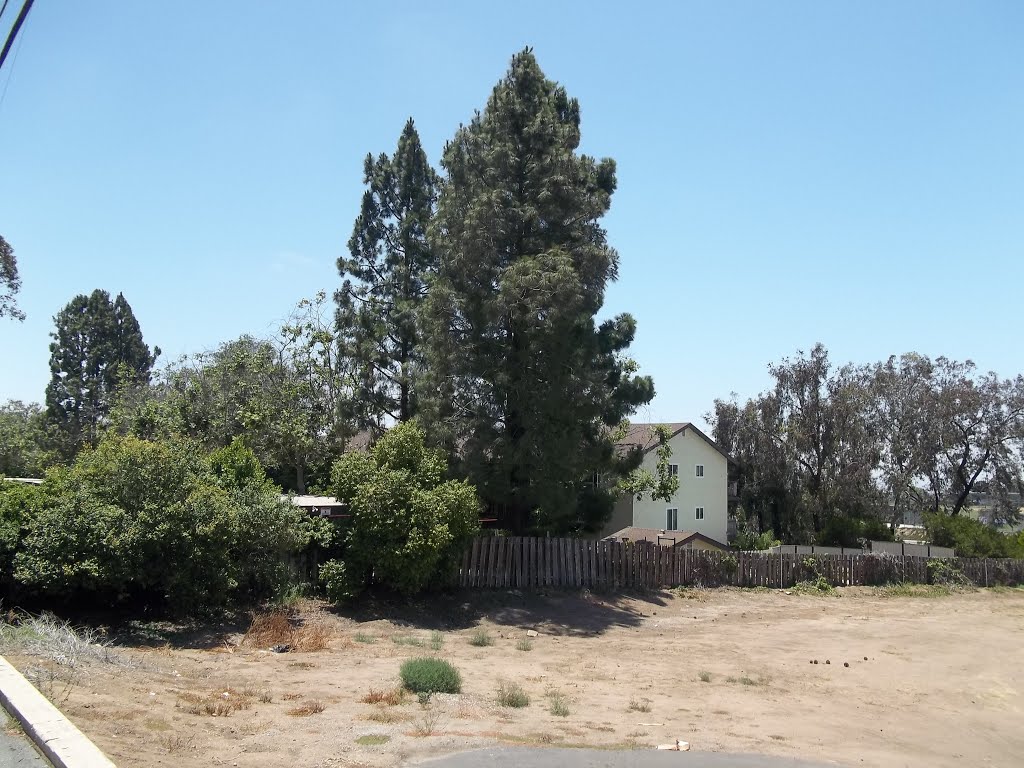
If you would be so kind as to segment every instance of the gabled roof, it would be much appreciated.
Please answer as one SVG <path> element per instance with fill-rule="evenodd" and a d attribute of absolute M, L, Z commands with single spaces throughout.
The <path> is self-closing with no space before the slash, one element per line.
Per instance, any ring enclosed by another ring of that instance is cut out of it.
<path fill-rule="evenodd" d="M 728 546 L 696 531 L 680 531 L 646 528 L 629 526 L 606 537 L 602 540 L 627 540 L 632 542 L 645 541 L 660 544 L 664 546 L 681 546 L 698 540 L 723 550 L 728 550 Z"/>
<path fill-rule="evenodd" d="M 652 433 L 652 427 L 663 426 L 669 429 L 670 438 L 689 430 L 701 438 L 711 447 L 722 455 L 728 462 L 734 462 L 718 444 L 690 422 L 680 422 L 676 423 L 630 423 L 625 436 L 616 444 L 625 447 L 640 447 L 646 453 L 657 448 L 658 442 Z"/>

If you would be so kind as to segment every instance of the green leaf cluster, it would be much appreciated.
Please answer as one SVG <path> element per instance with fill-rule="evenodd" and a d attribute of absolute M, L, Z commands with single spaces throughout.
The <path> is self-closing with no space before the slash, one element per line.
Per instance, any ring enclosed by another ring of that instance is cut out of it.
<path fill-rule="evenodd" d="M 242 595 L 268 594 L 287 576 L 286 557 L 304 545 L 300 511 L 283 501 L 250 452 L 237 445 L 210 460 L 193 442 L 175 440 L 158 443 L 108 434 L 95 449 L 84 449 L 71 466 L 51 468 L 43 485 L 27 494 L 6 484 L 0 505 L 5 526 L 20 521 L 21 533 L 13 563 L 13 580 L 31 591 L 58 598 L 96 600 L 110 604 L 131 600 L 179 612 L 215 609 Z"/>
<path fill-rule="evenodd" d="M 466 481 L 445 480 L 447 462 L 442 451 L 426 447 L 422 429 L 412 421 L 391 428 L 369 452 L 349 452 L 334 465 L 332 491 L 351 516 L 338 535 L 343 569 L 335 563 L 323 565 L 320 576 L 335 598 L 351 597 L 373 582 L 412 595 L 425 589 L 452 564 L 479 526 L 479 502 L 474 488 Z"/>

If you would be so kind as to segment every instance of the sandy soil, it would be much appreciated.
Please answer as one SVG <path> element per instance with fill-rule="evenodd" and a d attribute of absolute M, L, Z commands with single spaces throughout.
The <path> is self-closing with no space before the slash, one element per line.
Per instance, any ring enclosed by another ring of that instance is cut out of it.
<path fill-rule="evenodd" d="M 92 661 L 82 667 L 72 686 L 52 686 L 69 717 L 121 766 L 394 766 L 439 754 L 496 743 L 647 748 L 679 738 L 690 742 L 695 751 L 751 752 L 827 760 L 850 766 L 1020 766 L 1024 756 L 1024 591 L 984 591 L 933 598 L 884 596 L 856 587 L 829 597 L 727 589 L 633 597 L 502 594 L 453 597 L 418 608 L 369 608 L 361 615 L 340 616 L 306 605 L 303 614 L 332 637 L 323 651 L 276 653 L 245 645 L 231 627 L 214 627 L 161 647 L 117 648 L 122 663 Z M 436 696 L 427 709 L 411 697 L 396 707 L 359 701 L 372 689 L 393 690 L 402 659 L 434 654 L 451 660 L 463 672 L 463 694 Z M 495 703 L 500 681 L 520 683 L 532 700 L 527 708 L 509 709 Z M 552 692 L 561 693 L 570 713 L 563 717 L 549 711 Z M 482 627 L 495 639 L 490 647 L 475 647 L 468 641 Z M 44 661 L 11 653 L 7 657 L 21 670 Z M 530 651 L 516 649 L 529 628 L 538 632 Z M 430 631 L 442 632 L 440 651 L 430 648 Z M 357 739 L 378 736 L 384 744 L 358 744 Z"/>

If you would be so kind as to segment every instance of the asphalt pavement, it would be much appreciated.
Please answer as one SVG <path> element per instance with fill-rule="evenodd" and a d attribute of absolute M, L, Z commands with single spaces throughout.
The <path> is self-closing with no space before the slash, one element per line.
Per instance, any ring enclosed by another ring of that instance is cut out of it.
<path fill-rule="evenodd" d="M 13 731 L 11 726 L 14 721 L 0 708 L 0 768 L 50 768 L 50 763 L 41 756 L 30 740 L 25 734 Z"/>
<path fill-rule="evenodd" d="M 664 765 L 679 768 L 836 768 L 837 763 L 810 762 L 794 759 L 752 755 L 646 750 L 612 751 L 602 750 L 511 747 L 476 750 L 418 763 L 424 768 L 659 768 Z"/>

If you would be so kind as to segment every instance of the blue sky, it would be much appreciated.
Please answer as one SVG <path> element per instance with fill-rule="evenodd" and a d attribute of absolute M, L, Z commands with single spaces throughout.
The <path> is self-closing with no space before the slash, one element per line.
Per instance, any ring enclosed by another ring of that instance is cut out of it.
<path fill-rule="evenodd" d="M 544 71 L 581 101 L 584 152 L 617 160 L 620 184 L 605 224 L 621 258 L 620 279 L 609 289 L 605 312 L 632 311 L 639 324 L 633 355 L 654 378 L 659 396 L 639 419 L 698 421 L 716 397 L 753 395 L 768 385 L 766 364 L 823 341 L 836 361 L 870 362 L 906 351 L 968 359 L 1007 376 L 1021 373 L 1020 296 L 1024 267 L 1024 5 L 1017 2 L 639 2 L 393 3 L 180 1 L 175 3 L 38 0 L 0 77 L 0 232 L 14 246 L 24 284 L 19 301 L 27 322 L 0 321 L 0 399 L 42 400 L 53 315 L 75 295 L 99 288 L 126 294 L 147 338 L 170 359 L 249 333 L 269 334 L 298 300 L 338 285 L 335 261 L 346 245 L 361 193 L 361 162 L 367 152 L 392 151 L 406 117 L 413 116 L 435 165 L 446 141 L 484 102 L 515 52 L 531 44 Z M 5 35 L 19 3 L 12 2 L 0 24 Z"/>

